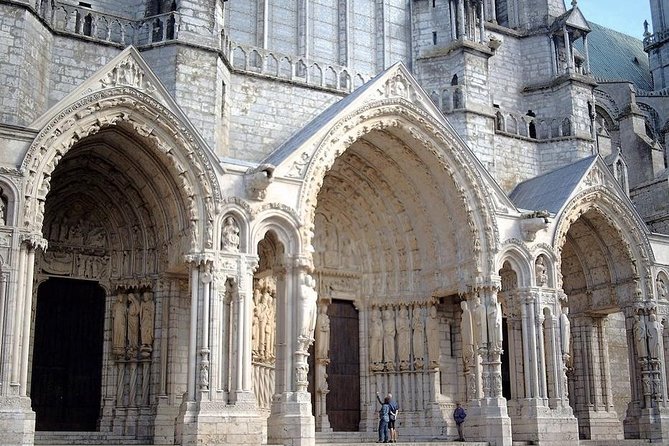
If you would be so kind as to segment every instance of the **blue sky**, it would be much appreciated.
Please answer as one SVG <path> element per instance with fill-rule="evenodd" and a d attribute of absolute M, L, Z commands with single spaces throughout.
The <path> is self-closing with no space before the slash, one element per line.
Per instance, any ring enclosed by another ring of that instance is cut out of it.
<path fill-rule="evenodd" d="M 578 0 L 578 7 L 587 19 L 596 23 L 619 31 L 632 36 L 642 39 L 643 35 L 643 21 L 646 20 L 651 24 L 650 4 L 650 0 Z M 571 0 L 565 0 L 565 7 L 571 8 Z M 652 34 L 652 23 L 649 30 Z"/>

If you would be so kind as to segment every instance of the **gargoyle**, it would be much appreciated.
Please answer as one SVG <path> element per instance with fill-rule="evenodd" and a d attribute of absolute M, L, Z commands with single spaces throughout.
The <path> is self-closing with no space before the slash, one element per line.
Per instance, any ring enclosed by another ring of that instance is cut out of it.
<path fill-rule="evenodd" d="M 248 169 L 244 175 L 244 180 L 246 191 L 251 199 L 262 200 L 265 198 L 267 188 L 273 180 L 273 173 L 275 169 L 275 166 L 268 164 L 262 164 Z"/>

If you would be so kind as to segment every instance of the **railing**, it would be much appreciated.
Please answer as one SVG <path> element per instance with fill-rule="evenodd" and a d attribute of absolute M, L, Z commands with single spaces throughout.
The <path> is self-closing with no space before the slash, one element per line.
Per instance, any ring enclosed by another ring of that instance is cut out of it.
<path fill-rule="evenodd" d="M 240 44 L 232 41 L 224 31 L 221 35 L 221 48 L 224 55 L 235 70 L 242 71 L 304 84 L 348 93 L 359 87 L 369 80 L 373 76 L 355 71 L 348 67 L 315 60 L 307 57 L 286 54 L 249 45 Z"/>
<path fill-rule="evenodd" d="M 430 97 L 433 103 L 445 114 L 453 112 L 453 111 L 465 108 L 466 104 L 466 90 L 463 85 L 455 85 L 443 88 L 439 90 L 434 90 L 430 93 Z"/>
<path fill-rule="evenodd" d="M 538 140 L 547 140 L 564 137 L 573 136 L 573 126 L 570 117 L 549 117 L 543 118 L 498 111 L 496 114 L 495 125 L 496 132 Z"/>
<path fill-rule="evenodd" d="M 96 40 L 125 46 L 130 44 L 138 46 L 177 39 L 180 25 L 180 14 L 175 11 L 144 18 L 139 20 L 132 20 L 124 17 L 102 13 L 84 7 L 47 0 L 37 0 L 34 6 L 38 13 L 54 30 L 87 37 Z"/>
<path fill-rule="evenodd" d="M 664 30 L 659 32 L 658 32 L 644 37 L 643 42 L 644 50 L 646 51 L 652 46 L 656 44 L 660 43 L 669 39 L 669 30 Z"/>

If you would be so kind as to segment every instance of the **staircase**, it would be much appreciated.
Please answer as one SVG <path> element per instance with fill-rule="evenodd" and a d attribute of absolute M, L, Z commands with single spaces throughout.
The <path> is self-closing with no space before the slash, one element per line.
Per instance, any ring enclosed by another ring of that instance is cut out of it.
<path fill-rule="evenodd" d="M 90 432 L 39 431 L 35 433 L 35 438 L 34 442 L 35 446 L 66 446 L 75 445 L 98 446 L 108 446 L 112 445 L 125 446 L 145 446 L 151 443 L 144 441 L 121 435 L 115 435 L 108 433 Z"/>
<path fill-rule="evenodd" d="M 364 446 L 376 446 L 378 438 L 376 432 L 333 432 L 329 433 L 323 432 L 316 432 L 316 445 L 339 446 L 349 446 L 353 444 Z M 400 434 L 397 444 L 402 444 L 414 446 L 455 446 L 464 444 L 470 446 L 488 446 L 488 442 L 479 442 L 469 441 L 464 443 L 455 441 L 453 439 L 414 436 L 403 436 Z"/>

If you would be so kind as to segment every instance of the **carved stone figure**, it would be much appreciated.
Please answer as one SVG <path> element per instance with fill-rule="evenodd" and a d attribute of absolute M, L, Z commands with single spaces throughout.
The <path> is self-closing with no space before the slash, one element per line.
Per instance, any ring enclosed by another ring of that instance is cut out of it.
<path fill-rule="evenodd" d="M 6 218 L 6 207 L 4 199 L 1 195 L 0 196 L 0 225 L 4 226 L 7 223 Z M 2 191 L 0 188 L 0 194 L 2 193 Z"/>
<path fill-rule="evenodd" d="M 240 235 L 239 237 L 240 230 L 235 220 L 232 216 L 227 216 L 224 221 L 224 225 L 222 233 L 222 250 L 230 252 L 238 252 L 240 244 Z"/>
<path fill-rule="evenodd" d="M 473 324 L 471 312 L 466 301 L 462 301 L 461 304 L 462 313 L 461 318 L 461 331 L 463 364 L 466 372 L 474 365 L 475 356 L 474 343 Z"/>
<path fill-rule="evenodd" d="M 656 284 L 658 296 L 659 299 L 665 299 L 667 295 L 667 287 L 662 277 L 658 276 L 656 280 Z"/>
<path fill-rule="evenodd" d="M 140 305 L 138 300 L 134 293 L 128 293 L 128 303 L 129 303 L 127 315 L 128 319 L 127 325 L 128 331 L 128 343 L 131 350 L 136 350 L 139 345 L 139 323 Z"/>
<path fill-rule="evenodd" d="M 659 359 L 661 355 L 662 338 L 663 328 L 662 323 L 658 320 L 655 313 L 651 313 L 648 319 L 647 325 L 648 345 L 648 353 L 650 358 Z"/>
<path fill-rule="evenodd" d="M 268 294 L 270 293 L 266 291 L 261 294 L 260 303 L 258 307 L 259 325 L 259 335 L 258 348 L 261 359 L 265 359 L 269 356 L 268 353 L 267 338 L 272 329 L 271 324 L 269 310 L 269 304 L 268 299 L 272 297 Z"/>
<path fill-rule="evenodd" d="M 119 293 L 112 307 L 112 353 L 118 357 L 122 357 L 125 353 L 127 318 L 127 306 L 124 294 Z"/>
<path fill-rule="evenodd" d="M 400 363 L 400 369 L 405 370 L 409 368 L 409 361 L 411 341 L 411 332 L 409 316 L 406 306 L 401 306 L 399 312 L 396 323 L 397 335 L 398 356 Z"/>
<path fill-rule="evenodd" d="M 317 324 L 316 354 L 316 359 L 326 359 L 329 357 L 330 335 L 330 320 L 327 314 L 327 304 L 322 304 L 318 315 Z"/>
<path fill-rule="evenodd" d="M 569 357 L 570 353 L 570 343 L 571 339 L 570 326 L 570 322 L 568 317 L 569 309 L 568 307 L 563 307 L 562 312 L 560 316 L 560 326 L 561 346 L 563 357 L 565 358 L 565 362 L 568 362 Z"/>
<path fill-rule="evenodd" d="M 412 339 L 414 360 L 414 365 L 417 370 L 421 370 L 424 365 L 425 350 L 424 343 L 425 336 L 424 331 L 424 325 L 420 307 L 416 306 L 413 312 L 412 323 L 413 335 Z"/>
<path fill-rule="evenodd" d="M 311 275 L 305 274 L 303 277 L 300 287 L 300 300 L 302 320 L 301 319 L 300 326 L 299 335 L 306 340 L 313 341 L 317 312 L 317 293 L 315 289 L 315 281 Z"/>
<path fill-rule="evenodd" d="M 544 264 L 544 259 L 542 255 L 539 255 L 535 263 L 535 268 L 536 282 L 538 286 L 545 286 L 547 283 L 548 275 L 547 277 L 545 262 Z"/>
<path fill-rule="evenodd" d="M 473 298 L 473 304 L 471 308 L 473 322 L 474 336 L 475 343 L 477 347 L 481 347 L 487 343 L 487 319 L 485 306 L 482 304 L 479 296 L 475 295 Z"/>
<path fill-rule="evenodd" d="M 382 363 L 383 359 L 383 325 L 379 308 L 373 308 L 371 311 L 370 336 L 370 361 L 373 367 Z"/>
<path fill-rule="evenodd" d="M 501 305 L 498 299 L 495 299 L 495 301 L 490 303 L 487 310 L 488 337 L 489 345 L 492 348 L 501 349 L 502 345 L 502 314 Z"/>
<path fill-rule="evenodd" d="M 648 356 L 647 342 L 646 339 L 647 333 L 645 321 L 645 317 L 643 315 L 635 314 L 633 328 L 635 343 L 637 347 L 637 353 L 640 358 L 644 358 Z"/>
<path fill-rule="evenodd" d="M 153 299 L 153 293 L 149 291 L 145 291 L 142 295 L 142 301 L 140 305 L 140 316 L 141 338 L 142 346 L 152 346 L 154 339 L 155 308 L 155 303 Z"/>
<path fill-rule="evenodd" d="M 436 306 L 432 305 L 429 307 L 429 311 L 426 323 L 426 330 L 428 351 L 428 355 L 430 363 L 430 368 L 435 368 L 439 367 L 440 361 L 440 342 L 439 321 Z"/>
<path fill-rule="evenodd" d="M 383 319 L 383 347 L 384 351 L 383 354 L 385 366 L 389 370 L 394 370 L 395 358 L 395 337 L 396 333 L 395 322 L 392 309 L 390 307 L 386 307 L 383 311 L 382 315 Z"/>
<path fill-rule="evenodd" d="M 260 309 L 261 293 L 259 288 L 255 288 L 253 294 L 253 311 L 252 334 L 252 354 L 255 360 L 258 356 L 260 351 L 260 318 L 259 313 Z"/>

